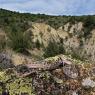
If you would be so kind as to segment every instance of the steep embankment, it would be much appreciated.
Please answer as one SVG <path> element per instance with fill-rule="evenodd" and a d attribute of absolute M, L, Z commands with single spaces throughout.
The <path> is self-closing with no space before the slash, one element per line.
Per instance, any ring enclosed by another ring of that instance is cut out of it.
<path fill-rule="evenodd" d="M 95 57 L 94 53 L 95 49 L 94 47 L 95 45 L 94 41 L 95 39 L 94 28 L 91 32 L 91 36 L 89 33 L 88 35 L 90 35 L 90 37 L 86 38 L 83 36 L 85 31 L 84 32 L 84 27 L 82 22 L 78 22 L 74 24 L 68 23 L 66 23 L 66 24 L 62 26 L 57 29 L 55 29 L 49 25 L 44 23 L 32 23 L 31 26 L 32 27 L 27 30 L 27 33 L 31 33 L 32 35 L 32 37 L 31 37 L 35 43 L 38 40 L 40 40 L 38 41 L 46 47 L 48 44 L 50 40 L 54 40 L 58 43 L 60 43 L 60 41 L 63 45 L 67 54 L 69 53 L 70 54 L 74 57 L 78 58 L 82 60 L 84 57 L 84 60 L 87 59 L 93 62 L 94 60 L 95 62 Z"/>
<path fill-rule="evenodd" d="M 29 29 L 27 29 L 25 33 L 27 34 L 31 34 L 31 39 L 35 44 L 37 40 L 44 46 L 47 47 L 50 40 L 52 41 L 54 40 L 58 43 L 62 43 L 64 48 L 65 48 L 65 50 L 67 54 L 71 54 L 74 57 L 81 59 L 81 60 L 84 59 L 84 60 L 87 59 L 93 62 L 95 61 L 95 50 L 94 45 L 95 47 L 95 41 L 94 43 L 95 39 L 95 33 L 93 32 L 95 32 L 94 28 L 91 32 L 91 34 L 89 38 L 85 39 L 83 35 L 84 34 L 83 27 L 84 29 L 83 24 L 82 22 L 75 23 L 77 24 L 72 24 L 68 23 L 62 26 L 57 29 L 55 29 L 49 25 L 44 23 L 38 23 L 32 22 Z M 34 50 L 30 50 L 31 54 L 35 56 L 36 58 L 39 55 L 43 56 L 43 51 L 41 50 L 36 50 L 38 51 L 37 53 L 35 49 Z M 1 31 L 0 32 L 0 37 L 1 35 L 0 40 L 2 43 L 6 43 L 5 42 L 7 38 L 6 35 L 7 34 Z M 0 47 L 3 48 L 3 47 L 4 46 Z"/>

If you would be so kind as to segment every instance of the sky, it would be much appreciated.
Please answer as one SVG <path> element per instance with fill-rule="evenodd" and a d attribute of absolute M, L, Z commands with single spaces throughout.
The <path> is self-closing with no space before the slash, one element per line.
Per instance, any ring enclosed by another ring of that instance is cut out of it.
<path fill-rule="evenodd" d="M 6 9 L 19 12 L 23 12 L 34 13 L 46 14 L 51 15 L 91 15 L 95 14 L 95 0 L 0 0 L 0 8 Z"/>

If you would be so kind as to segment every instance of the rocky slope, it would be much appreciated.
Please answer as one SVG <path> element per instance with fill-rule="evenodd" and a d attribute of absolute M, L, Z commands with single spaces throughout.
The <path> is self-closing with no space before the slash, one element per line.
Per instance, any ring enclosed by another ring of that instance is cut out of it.
<path fill-rule="evenodd" d="M 9 93 L 11 95 L 94 95 L 95 93 L 95 65 L 87 62 L 83 62 L 79 60 L 74 59 L 73 60 L 71 56 L 59 55 L 59 56 L 53 57 L 44 60 L 42 61 L 46 63 L 44 64 L 53 64 L 58 61 L 60 61 L 59 59 L 60 57 L 62 58 L 61 62 L 64 59 L 69 61 L 73 64 L 68 64 L 62 67 L 60 67 L 54 70 L 50 71 L 44 71 L 44 72 L 40 70 L 36 69 L 33 73 L 26 76 L 22 76 L 21 74 L 23 74 L 28 71 L 27 70 L 26 68 L 26 72 L 24 67 L 23 69 L 23 65 L 20 65 L 19 69 L 13 67 L 13 68 L 8 69 L 8 68 L 1 71 L 0 72 L 0 93 Z M 36 65 L 37 64 L 42 63 L 37 61 Z M 20 74 L 19 75 L 18 70 L 20 70 Z M 1 62 L 0 64 L 1 66 Z M 23 71 L 24 69 L 24 73 Z"/>

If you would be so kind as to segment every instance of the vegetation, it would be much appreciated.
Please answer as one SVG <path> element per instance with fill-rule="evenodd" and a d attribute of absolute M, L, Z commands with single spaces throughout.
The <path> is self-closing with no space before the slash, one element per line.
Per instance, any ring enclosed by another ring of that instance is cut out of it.
<path fill-rule="evenodd" d="M 56 41 L 49 41 L 49 42 L 48 46 L 44 49 L 45 54 L 44 52 L 44 57 L 51 57 L 56 55 L 65 53 L 65 51 L 63 45 L 64 44 L 59 43 L 54 42 Z"/>
<path fill-rule="evenodd" d="M 14 50 L 18 52 L 22 52 L 25 51 L 25 50 L 30 48 L 31 46 L 31 38 L 30 40 L 29 35 L 24 35 L 23 32 L 15 32 L 14 34 L 12 31 L 10 35 L 9 33 L 9 40 L 10 38 L 9 46 Z"/>
<path fill-rule="evenodd" d="M 8 44 L 7 42 L 8 47 L 9 47 L 18 52 L 23 52 L 23 51 L 28 49 L 31 48 L 35 48 L 40 49 L 41 47 L 41 45 L 38 39 L 36 42 L 36 43 L 32 43 L 30 36 L 30 34 L 27 34 L 26 36 L 25 32 L 28 28 L 29 30 L 30 24 L 28 23 L 33 22 L 43 22 L 47 24 L 56 29 L 58 29 L 61 25 L 63 28 L 63 25 L 69 22 L 70 24 L 74 24 L 78 22 L 83 22 L 84 27 L 83 31 L 85 32 L 81 35 L 79 35 L 80 38 L 84 38 L 86 39 L 91 36 L 91 30 L 94 28 L 95 24 L 95 15 L 91 16 L 90 15 L 86 16 L 51 16 L 43 14 L 36 14 L 24 13 L 14 12 L 2 9 L 0 9 L 0 29 L 1 27 L 5 31 L 8 36 Z M 56 54 L 63 53 L 64 51 L 62 43 L 64 41 L 61 39 L 60 38 L 61 44 L 59 45 L 54 42 L 50 42 L 49 45 L 45 50 L 45 56 L 52 56 Z M 0 43 L 0 50 L 4 49 L 5 47 L 6 42 L 1 40 Z M 52 54 L 48 54 L 49 50 L 51 53 Z M 50 32 L 50 29 L 47 30 Z M 42 33 L 41 36 L 43 36 Z M 70 36 L 72 36 L 71 33 Z M 33 46 L 31 45 L 33 44 Z M 50 46 L 51 48 L 49 48 Z M 60 48 L 62 49 L 59 49 Z M 51 50 L 52 49 L 52 52 Z"/>
<path fill-rule="evenodd" d="M 23 79 L 25 78 L 20 78 L 15 75 L 14 70 L 12 72 L 11 68 L 10 70 L 7 70 L 0 72 L 0 95 L 1 95 L 2 92 L 8 90 L 9 94 L 12 95 L 19 95 L 17 94 L 22 95 L 34 95 L 33 92 L 31 82 L 32 79 L 31 78 L 27 78 Z"/>
<path fill-rule="evenodd" d="M 6 39 L 3 35 L 2 38 L 0 35 L 0 51 L 4 50 L 6 47 Z"/>
<path fill-rule="evenodd" d="M 18 27 L 22 29 L 23 30 L 27 29 L 27 27 L 29 27 L 28 23 L 27 23 L 28 21 L 39 22 L 44 22 L 57 29 L 58 27 L 62 26 L 68 22 L 73 23 L 71 24 L 75 24 L 75 23 L 80 21 L 84 23 L 84 27 L 86 27 L 87 29 L 88 26 L 91 27 L 95 26 L 95 18 L 94 14 L 93 16 L 87 15 L 89 16 L 51 16 L 43 14 L 37 14 L 23 13 L 14 12 L 2 9 L 0 9 L 0 20 L 1 24 L 0 26 L 12 26 L 11 28 L 15 25 L 17 26 L 14 28 Z"/>
<path fill-rule="evenodd" d="M 84 59 L 86 59 L 77 54 L 78 53 L 76 49 L 76 53 L 73 49 L 72 50 L 73 53 L 67 57 L 65 56 L 67 55 L 63 55 L 63 59 L 64 58 L 72 62 L 73 63 L 77 63 L 71 66 L 75 68 L 69 71 L 70 76 L 72 72 L 72 75 L 77 75 L 77 72 L 76 72 L 78 69 L 78 78 L 74 79 L 74 80 L 68 76 L 64 75 L 66 73 L 61 72 L 59 72 L 64 70 L 60 69 L 51 73 L 51 72 L 46 71 L 38 72 L 37 71 L 31 75 L 24 78 L 18 76 L 26 72 L 31 71 L 26 66 L 20 65 L 16 69 L 15 67 L 11 60 L 9 60 L 10 58 L 4 55 L 0 55 L 0 94 L 7 89 L 9 91 L 10 95 L 36 95 L 34 94 L 40 95 L 38 94 L 42 95 L 41 92 L 45 92 L 44 93 L 48 95 L 53 95 L 57 94 L 58 95 L 59 93 L 60 92 L 67 95 L 72 89 L 73 86 L 74 91 L 75 91 L 80 90 L 77 92 L 81 92 L 83 95 L 87 95 L 87 91 L 84 90 L 82 83 L 85 78 L 85 77 L 89 77 L 89 72 L 90 68 L 84 68 L 83 64 L 84 65 L 86 66 L 86 65 L 90 66 L 91 64 L 88 65 L 87 62 L 83 63 Z M 8 41 L 6 41 L 6 38 L 0 36 L 0 51 L 1 51 L 7 47 L 13 49 L 14 51 L 22 53 L 23 52 L 28 50 L 26 49 L 38 48 L 36 49 L 44 48 L 44 57 L 48 59 L 51 62 L 49 63 L 54 63 L 54 59 L 53 62 L 51 59 L 51 61 L 46 57 L 51 57 L 59 54 L 65 54 L 65 51 L 63 41 L 64 41 L 63 38 L 59 38 L 60 42 L 56 42 L 55 40 L 52 41 L 50 40 L 47 47 L 44 46 L 42 42 L 41 44 L 38 38 L 35 43 L 32 42 L 32 38 L 30 37 L 33 37 L 32 31 L 31 29 L 29 33 L 28 34 L 26 30 L 29 29 L 30 25 L 29 22 L 43 22 L 48 24 L 57 30 L 61 25 L 64 29 L 63 25 L 69 22 L 71 23 L 69 24 L 74 24 L 77 22 L 83 22 L 84 25 L 83 34 L 82 33 L 78 36 L 80 43 L 80 47 L 78 48 L 83 48 L 84 41 L 85 40 L 81 38 L 85 38 L 86 39 L 91 36 L 91 30 L 94 28 L 95 24 L 95 16 L 70 16 L 52 16 L 41 14 L 36 14 L 22 13 L 14 12 L 2 9 L 0 9 L 0 28 L 4 30 Z M 36 56 L 34 57 L 39 57 L 40 60 L 41 59 L 41 55 L 39 54 Z M 47 31 L 50 32 L 51 32 L 51 28 L 48 28 Z M 69 35 L 71 37 L 73 36 L 70 32 Z M 94 77 L 93 78 L 94 80 L 95 75 L 93 71 L 93 73 Z M 41 37 L 44 35 L 40 33 Z M 93 63 L 91 69 L 94 66 Z M 67 70 L 63 72 L 68 72 L 68 70 Z M 69 88 L 69 90 L 67 89 L 65 88 Z M 91 55 L 90 53 L 89 58 Z M 71 27 L 70 25 L 69 29 Z M 65 38 L 68 39 L 68 38 L 69 37 Z M 79 66 L 77 65 L 78 63 L 79 65 Z M 34 89 L 35 90 L 35 94 L 34 91 Z M 57 57 L 60 58 L 57 56 L 55 58 Z M 83 65 L 83 69 L 82 67 Z"/>
<path fill-rule="evenodd" d="M 35 43 L 35 47 L 38 49 L 42 48 L 41 47 L 41 44 L 38 39 L 37 39 Z"/>

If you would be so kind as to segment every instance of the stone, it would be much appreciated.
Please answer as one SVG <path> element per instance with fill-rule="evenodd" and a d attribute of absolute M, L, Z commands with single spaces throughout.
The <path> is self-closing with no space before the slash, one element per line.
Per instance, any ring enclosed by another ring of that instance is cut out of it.
<path fill-rule="evenodd" d="M 14 66 L 14 64 L 13 64 L 10 56 L 6 53 L 0 53 L 0 69 L 4 69 L 13 68 Z"/>
<path fill-rule="evenodd" d="M 63 82 L 63 80 L 56 77 L 54 77 L 54 79 L 56 82 L 57 83 L 62 84 Z"/>
<path fill-rule="evenodd" d="M 78 76 L 78 71 L 75 66 L 76 65 L 67 65 L 63 67 L 63 71 L 65 75 L 66 75 L 70 78 L 77 78 Z"/>
<path fill-rule="evenodd" d="M 90 77 L 89 77 L 85 79 L 83 79 L 82 84 L 83 86 L 90 87 L 95 87 L 95 82 L 93 80 L 92 81 Z"/>
<path fill-rule="evenodd" d="M 91 69 L 89 73 L 89 75 L 95 77 L 95 67 L 91 68 Z"/>

